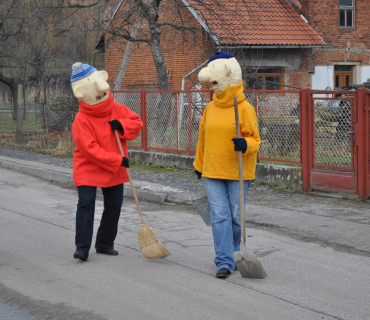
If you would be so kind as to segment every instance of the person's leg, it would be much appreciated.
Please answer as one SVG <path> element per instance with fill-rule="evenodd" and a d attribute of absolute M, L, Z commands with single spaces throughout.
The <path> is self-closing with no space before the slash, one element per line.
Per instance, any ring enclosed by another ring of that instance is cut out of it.
<path fill-rule="evenodd" d="M 233 240 L 234 246 L 234 251 L 240 251 L 241 234 L 240 219 L 240 211 L 239 188 L 239 181 L 235 180 L 228 180 L 227 186 L 229 198 L 230 208 L 232 219 Z M 246 197 L 250 186 L 251 180 L 244 180 L 244 205 L 245 207 Z"/>
<path fill-rule="evenodd" d="M 118 228 L 118 223 L 120 215 L 122 205 L 123 201 L 123 184 L 115 186 L 106 188 L 102 188 L 104 199 L 104 209 L 101 220 L 96 239 L 95 248 L 102 251 L 113 250 L 114 248 L 114 241 L 116 237 Z"/>
<path fill-rule="evenodd" d="M 234 247 L 233 242 L 232 225 L 232 221 L 229 202 L 229 198 L 227 188 L 227 180 L 205 178 L 205 182 L 209 204 L 210 205 L 211 221 L 214 243 L 216 256 L 215 259 L 216 269 L 219 270 L 225 268 L 231 272 L 235 269 L 235 264 L 233 258 Z"/>
<path fill-rule="evenodd" d="M 76 215 L 76 235 L 75 237 L 76 251 L 85 255 L 88 257 L 91 245 L 93 232 L 94 217 L 95 207 L 96 191 L 96 187 L 86 186 L 77 187 L 78 191 L 78 201 Z"/>

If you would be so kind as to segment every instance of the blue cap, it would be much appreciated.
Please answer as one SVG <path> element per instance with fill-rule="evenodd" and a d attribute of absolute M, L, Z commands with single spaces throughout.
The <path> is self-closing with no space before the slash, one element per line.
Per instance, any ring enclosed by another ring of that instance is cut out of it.
<path fill-rule="evenodd" d="M 90 65 L 86 64 L 82 64 L 78 69 L 72 71 L 71 80 L 70 80 L 71 82 L 76 81 L 88 76 L 97 70 L 97 69 Z"/>
<path fill-rule="evenodd" d="M 206 62 L 208 63 L 214 60 L 224 58 L 224 59 L 228 59 L 236 56 L 233 56 L 235 55 L 226 52 L 220 51 L 218 52 L 217 52 Z"/>

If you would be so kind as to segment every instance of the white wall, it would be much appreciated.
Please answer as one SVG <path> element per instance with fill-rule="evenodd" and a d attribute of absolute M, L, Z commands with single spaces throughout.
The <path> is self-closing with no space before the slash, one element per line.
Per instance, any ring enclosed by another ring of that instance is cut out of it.
<path fill-rule="evenodd" d="M 361 69 L 361 84 L 367 81 L 368 78 L 370 78 L 370 66 L 362 66 Z"/>
<path fill-rule="evenodd" d="M 326 90 L 329 86 L 332 91 L 334 87 L 333 78 L 334 80 L 334 67 L 332 66 L 315 66 L 315 72 L 312 76 L 311 81 L 312 84 L 311 89 L 316 90 Z"/>

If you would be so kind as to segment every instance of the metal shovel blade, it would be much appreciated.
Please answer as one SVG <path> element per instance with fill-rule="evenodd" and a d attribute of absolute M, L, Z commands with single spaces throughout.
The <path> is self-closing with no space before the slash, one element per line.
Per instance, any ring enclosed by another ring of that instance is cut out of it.
<path fill-rule="evenodd" d="M 236 251 L 233 255 L 234 260 L 239 271 L 242 277 L 247 278 L 264 279 L 267 275 L 260 261 L 258 260 L 256 255 L 250 252 L 244 251 Z"/>
<path fill-rule="evenodd" d="M 201 217 L 207 226 L 211 226 L 210 209 L 207 196 L 206 189 L 203 189 L 198 193 L 191 199 L 195 208 L 197 212 Z"/>

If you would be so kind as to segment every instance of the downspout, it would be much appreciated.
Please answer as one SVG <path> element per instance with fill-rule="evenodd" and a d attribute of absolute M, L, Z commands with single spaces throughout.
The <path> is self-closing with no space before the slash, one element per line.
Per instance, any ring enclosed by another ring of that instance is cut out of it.
<path fill-rule="evenodd" d="M 178 128 L 180 128 L 183 118 L 184 102 L 184 93 L 180 93 L 180 111 L 178 121 Z M 208 60 L 207 60 L 186 75 L 182 78 L 182 84 L 181 89 L 182 91 L 185 90 L 185 79 L 201 68 L 205 65 L 207 64 Z"/>

